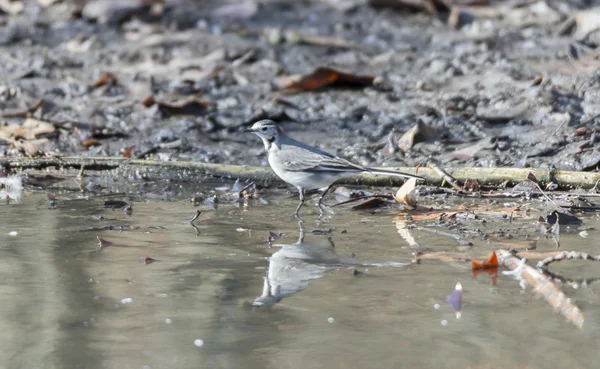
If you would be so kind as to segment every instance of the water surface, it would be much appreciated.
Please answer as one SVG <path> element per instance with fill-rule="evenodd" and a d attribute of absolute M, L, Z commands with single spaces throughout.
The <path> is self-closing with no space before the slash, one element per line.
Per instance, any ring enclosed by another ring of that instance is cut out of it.
<path fill-rule="evenodd" d="M 455 368 L 587 368 L 598 367 L 598 285 L 562 288 L 582 308 L 587 319 L 581 331 L 552 311 L 548 304 L 511 278 L 500 275 L 495 286 L 486 274 L 472 278 L 470 263 L 423 260 L 420 265 L 410 264 L 413 251 L 401 237 L 393 220 L 400 210 L 392 206 L 374 214 L 342 208 L 318 222 L 312 205 L 305 208 L 303 240 L 298 223 L 291 215 L 297 200 L 284 191 L 272 190 L 262 194 L 269 204 L 254 201 L 249 208 L 225 201 L 215 210 L 202 203 L 203 213 L 196 222 L 200 234 L 188 223 L 196 208 L 185 195 L 151 199 L 141 193 L 110 197 L 133 203 L 133 215 L 103 207 L 106 196 L 96 197 L 69 192 L 57 195 L 56 207 L 49 207 L 45 192 L 27 192 L 18 203 L 0 206 L 0 368 L 421 368 L 432 367 Z M 411 232 L 425 253 L 440 251 L 464 257 L 488 255 L 497 245 L 474 236 L 472 250 L 458 250 L 455 239 L 416 230 Z M 538 214 L 508 220 L 498 217 L 497 222 L 466 221 L 462 226 L 469 229 L 501 229 L 516 233 L 516 241 L 533 232 Z M 583 217 L 589 236 L 583 239 L 576 230 L 561 233 L 561 249 L 597 253 L 597 218 Z M 595 263 L 565 262 L 550 269 L 567 277 L 600 277 Z M 464 289 L 462 319 L 457 319 L 445 300 L 459 281 Z M 554 251 L 554 242 L 542 238 L 537 243 L 538 251 Z M 270 231 L 284 234 L 269 248 L 266 241 Z M 97 237 L 112 244 L 100 249 Z M 436 221 L 419 224 L 436 229 Z M 147 257 L 157 260 L 149 265 L 142 261 Z"/>

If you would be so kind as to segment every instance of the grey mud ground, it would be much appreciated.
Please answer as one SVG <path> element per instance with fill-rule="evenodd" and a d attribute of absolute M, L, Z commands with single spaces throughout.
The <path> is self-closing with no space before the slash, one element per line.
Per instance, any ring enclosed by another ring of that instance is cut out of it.
<path fill-rule="evenodd" d="M 256 138 L 244 136 L 240 129 L 259 118 L 274 118 L 293 136 L 365 165 L 419 165 L 432 156 L 446 166 L 526 166 L 572 170 L 596 170 L 600 155 L 595 139 L 600 103 L 597 42 L 600 9 L 591 1 L 556 1 L 465 3 L 460 24 L 448 24 L 447 15 L 404 11 L 360 1 L 281 1 L 237 2 L 169 0 L 146 6 L 137 1 L 90 0 L 87 4 L 72 1 L 2 2 L 0 16 L 0 113 L 5 139 L 0 141 L 0 156 L 29 155 L 122 156 L 127 147 L 133 146 L 132 157 L 256 165 L 266 165 L 262 146 Z M 362 88 L 329 88 L 286 96 L 277 91 L 277 81 L 286 76 L 309 73 L 319 66 L 331 66 L 350 73 L 376 76 L 376 84 Z M 24 123 L 25 112 L 44 100 L 31 115 L 55 126 L 50 134 L 33 134 L 28 145 L 8 127 Z M 436 132 L 404 153 L 396 147 L 399 137 L 420 120 Z M 158 102 L 180 104 L 197 98 L 199 102 L 187 111 L 162 109 L 156 104 L 148 108 L 141 103 L 151 95 Z M 302 43 L 290 35 L 331 37 L 344 45 L 326 40 L 327 46 Z M 107 72 L 114 76 L 105 85 L 93 86 Z M 400 1 L 376 1 L 391 4 Z"/>

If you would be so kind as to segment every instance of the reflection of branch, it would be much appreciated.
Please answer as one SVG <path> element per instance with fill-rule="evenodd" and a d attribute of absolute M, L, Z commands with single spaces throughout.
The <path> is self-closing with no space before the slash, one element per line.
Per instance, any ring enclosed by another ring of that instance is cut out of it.
<path fill-rule="evenodd" d="M 542 296 L 555 310 L 559 312 L 569 321 L 581 329 L 585 320 L 583 314 L 577 306 L 573 304 L 555 284 L 545 276 L 537 270 L 527 265 L 520 259 L 514 256 L 506 250 L 500 249 L 495 252 L 500 258 L 505 266 L 513 271 L 518 271 L 518 275 L 514 275 L 520 280 L 524 280 L 533 288 L 535 292 Z"/>
<path fill-rule="evenodd" d="M 189 220 L 189 224 L 194 228 L 196 232 L 196 233 L 197 238 L 200 234 L 200 230 L 195 226 L 194 221 L 200 216 L 201 212 L 202 211 L 197 209 L 196 212 L 196 213 L 193 218 Z"/>
<path fill-rule="evenodd" d="M 580 286 L 588 286 L 596 282 L 600 281 L 600 278 L 589 278 L 573 279 L 567 278 L 557 274 L 551 272 L 545 269 L 542 273 L 552 279 L 556 282 L 566 285 L 568 285 L 574 288 L 578 288 Z"/>

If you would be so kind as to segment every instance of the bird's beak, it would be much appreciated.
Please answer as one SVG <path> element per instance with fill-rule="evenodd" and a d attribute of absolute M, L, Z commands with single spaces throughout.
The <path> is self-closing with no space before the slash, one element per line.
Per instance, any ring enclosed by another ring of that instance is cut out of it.
<path fill-rule="evenodd" d="M 246 128 L 242 130 L 242 132 L 247 133 L 252 133 L 255 131 L 251 128 Z"/>

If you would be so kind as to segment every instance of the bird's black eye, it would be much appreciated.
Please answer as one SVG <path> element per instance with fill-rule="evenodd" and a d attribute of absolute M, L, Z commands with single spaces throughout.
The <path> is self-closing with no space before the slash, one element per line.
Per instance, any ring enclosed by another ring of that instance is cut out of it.
<path fill-rule="evenodd" d="M 261 130 L 263 131 L 267 131 L 267 127 L 262 127 Z"/>

